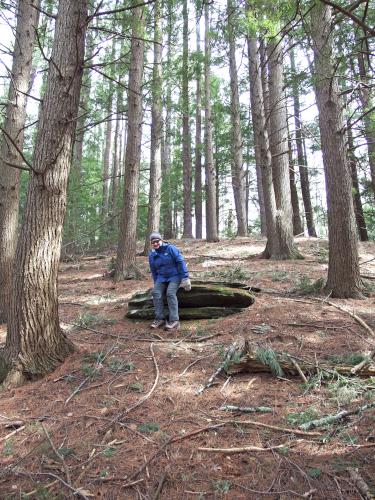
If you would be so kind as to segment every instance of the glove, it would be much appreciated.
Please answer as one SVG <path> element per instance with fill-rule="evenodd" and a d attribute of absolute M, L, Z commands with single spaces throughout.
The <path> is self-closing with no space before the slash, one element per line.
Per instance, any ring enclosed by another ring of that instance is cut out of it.
<path fill-rule="evenodd" d="M 186 278 L 182 280 L 180 286 L 181 287 L 186 291 L 190 291 L 191 289 L 191 282 L 189 278 Z"/>

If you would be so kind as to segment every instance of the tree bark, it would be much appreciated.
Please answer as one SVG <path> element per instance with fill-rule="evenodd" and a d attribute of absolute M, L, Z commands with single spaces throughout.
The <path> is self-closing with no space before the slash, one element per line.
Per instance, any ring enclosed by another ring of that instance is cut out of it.
<path fill-rule="evenodd" d="M 209 10 L 209 4 L 206 2 L 204 7 L 205 11 L 205 166 L 206 188 L 206 239 L 210 242 L 214 242 L 219 240 L 218 233 L 217 214 L 216 185 L 216 172 L 214 163 L 213 152 L 212 127 L 211 94 L 211 67 L 210 27 Z"/>
<path fill-rule="evenodd" d="M 170 78 L 166 78 L 165 105 L 164 140 L 162 151 L 162 220 L 163 234 L 165 239 L 172 239 L 174 236 L 173 230 L 172 207 L 171 180 L 171 137 L 172 133 L 171 129 L 172 107 L 172 82 Z M 172 10 L 172 5 L 169 1 L 167 15 L 168 20 L 167 35 L 167 50 L 166 73 L 169 76 L 172 64 L 172 37 L 174 17 Z"/>
<path fill-rule="evenodd" d="M 351 174 L 353 190 L 353 197 L 355 217 L 357 226 L 358 233 L 361 241 L 367 241 L 369 240 L 366 226 L 366 222 L 364 217 L 359 184 L 357 172 L 357 160 L 354 153 L 354 146 L 353 135 L 350 120 L 347 120 L 348 150 L 348 157 L 349 165 L 351 170 Z"/>
<path fill-rule="evenodd" d="M 150 165 L 150 186 L 148 210 L 147 232 L 144 249 L 144 253 L 146 256 L 150 245 L 149 238 L 149 234 L 153 231 L 159 231 L 160 226 L 162 173 L 161 168 L 161 149 L 162 127 L 162 51 L 162 36 L 160 23 L 161 11 L 161 4 L 160 0 L 155 0 L 154 7 L 154 56 L 153 77 L 152 100 L 152 109 Z"/>
<path fill-rule="evenodd" d="M 105 141 L 103 159 L 103 174 L 102 203 L 102 211 L 101 209 L 102 223 L 103 223 L 107 220 L 108 216 L 109 205 L 110 183 L 111 160 L 112 140 L 112 93 L 111 89 L 108 89 L 109 96 L 108 97 L 107 109 L 106 110 L 107 120 L 105 128 Z"/>
<path fill-rule="evenodd" d="M 189 100 L 189 73 L 188 44 L 189 40 L 188 25 L 188 7 L 187 0 L 183 0 L 183 45 L 182 68 L 182 135 L 183 157 L 183 231 L 182 238 L 193 239 L 192 226 L 192 181 L 191 158 L 191 138 L 189 122 L 190 117 Z"/>
<path fill-rule="evenodd" d="M 8 331 L 4 355 L 8 369 L 6 384 L 17 384 L 28 378 L 50 372 L 71 352 L 72 346 L 60 328 L 58 313 L 57 278 L 63 223 L 66 205 L 66 190 L 72 155 L 84 58 L 84 42 L 87 20 L 87 0 L 60 0 L 46 90 L 40 115 L 33 162 L 33 169 L 30 176 L 24 219 L 17 247 L 14 269 L 14 275 Z"/>
<path fill-rule="evenodd" d="M 289 137 L 288 142 L 289 171 L 290 183 L 291 199 L 293 214 L 293 235 L 300 235 L 304 231 L 300 213 L 299 204 L 298 194 L 296 182 L 294 164 L 292 152 L 292 145 Z"/>
<path fill-rule="evenodd" d="M 329 256 L 328 275 L 326 290 L 330 292 L 332 297 L 347 298 L 357 298 L 362 296 L 363 285 L 360 276 L 358 253 L 352 196 L 352 186 L 346 154 L 343 119 L 337 80 L 332 59 L 332 20 L 330 7 L 319 0 L 312 9 L 310 14 L 312 43 L 314 52 L 315 88 L 318 109 L 322 152 L 326 183 L 328 218 L 329 246 Z"/>
<path fill-rule="evenodd" d="M 32 58 L 36 32 L 39 17 L 37 9 L 41 1 L 19 0 L 17 15 L 17 22 L 11 74 L 7 103 L 5 120 L 2 127 L 4 131 L 0 138 L 0 260 L 0 323 L 6 322 L 9 310 L 9 298 L 12 276 L 14 272 L 13 264 L 17 240 L 17 234 L 19 203 L 20 175 L 21 170 L 17 168 L 22 166 L 23 160 L 17 149 L 22 152 L 24 139 L 24 128 L 26 120 L 26 108 L 27 96 L 32 78 Z"/>
<path fill-rule="evenodd" d="M 289 172 L 287 120 L 284 86 L 282 54 L 282 43 L 278 40 L 270 42 L 267 49 L 268 59 L 269 83 L 270 127 L 270 146 L 272 157 L 273 182 L 277 209 L 276 216 L 276 236 L 278 240 L 277 250 L 272 257 L 281 260 L 294 258 L 296 253 L 293 236 L 293 214 L 291 200 Z"/>
<path fill-rule="evenodd" d="M 303 126 L 301 118 L 299 94 L 299 89 L 298 84 L 295 78 L 296 76 L 296 69 L 294 53 L 293 49 L 291 49 L 289 54 L 290 54 L 291 69 L 293 77 L 292 89 L 293 95 L 294 118 L 295 126 L 295 137 L 297 152 L 297 159 L 300 176 L 301 188 L 303 202 L 308 233 L 310 237 L 317 237 L 314 221 L 313 214 L 310 191 L 310 186 L 308 168 L 305 158 L 303 147 L 303 142 L 304 138 L 303 131 Z"/>
<path fill-rule="evenodd" d="M 202 69 L 201 60 L 202 54 L 201 49 L 200 26 L 200 13 L 197 5 L 196 32 L 197 58 L 196 69 L 196 116 L 195 139 L 195 213 L 196 235 L 197 240 L 202 238 L 202 111 L 201 107 L 202 95 Z"/>
<path fill-rule="evenodd" d="M 227 0 L 228 33 L 229 43 L 229 65 L 230 77 L 231 99 L 231 152 L 232 156 L 231 160 L 232 182 L 232 186 L 235 204 L 237 221 L 237 236 L 247 236 L 246 201 L 245 183 L 246 175 L 243 164 L 243 143 L 241 130 L 240 111 L 236 57 L 236 48 L 234 28 L 234 20 L 235 6 L 233 0 Z"/>
<path fill-rule="evenodd" d="M 144 60 L 144 36 L 145 14 L 143 7 L 136 7 L 132 10 L 133 20 L 131 46 L 131 58 L 129 74 L 128 97 L 128 115 L 127 140 L 125 158 L 124 193 L 124 203 L 120 223 L 120 229 L 115 270 L 115 280 L 132 279 L 139 277 L 139 272 L 136 266 L 136 247 L 139 179 L 143 113 L 142 102 L 142 87 Z M 132 5 L 137 5 L 137 0 L 132 0 Z"/>

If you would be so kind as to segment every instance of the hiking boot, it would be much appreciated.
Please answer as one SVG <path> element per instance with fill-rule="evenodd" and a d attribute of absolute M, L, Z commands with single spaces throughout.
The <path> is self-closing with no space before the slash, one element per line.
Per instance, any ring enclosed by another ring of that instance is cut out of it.
<path fill-rule="evenodd" d="M 179 321 L 175 321 L 169 322 L 167 321 L 165 326 L 164 329 L 165 330 L 167 331 L 172 330 L 178 330 L 180 328 L 180 324 Z"/>
<path fill-rule="evenodd" d="M 166 321 L 161 319 L 155 319 L 151 325 L 150 324 L 151 328 L 155 329 L 163 327 L 166 323 Z"/>

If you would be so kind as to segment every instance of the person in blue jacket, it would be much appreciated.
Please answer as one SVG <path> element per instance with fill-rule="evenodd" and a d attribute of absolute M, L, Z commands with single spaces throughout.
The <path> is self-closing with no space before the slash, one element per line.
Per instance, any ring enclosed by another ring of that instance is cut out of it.
<path fill-rule="evenodd" d="M 187 291 L 191 291 L 191 284 L 186 264 L 184 259 L 177 247 L 164 241 L 159 232 L 151 232 L 150 237 L 151 250 L 149 253 L 149 263 L 154 283 L 152 294 L 155 312 L 155 319 L 151 326 L 153 328 L 159 328 L 164 327 L 165 330 L 173 330 L 179 328 L 179 318 L 177 292 L 180 285 Z M 169 320 L 166 322 L 164 310 L 164 297 L 166 297 L 169 311 Z"/>

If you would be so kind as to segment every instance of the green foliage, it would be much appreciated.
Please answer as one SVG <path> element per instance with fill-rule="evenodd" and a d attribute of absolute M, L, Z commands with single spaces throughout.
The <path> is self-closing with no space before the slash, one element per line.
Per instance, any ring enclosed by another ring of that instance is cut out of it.
<path fill-rule="evenodd" d="M 83 372 L 86 377 L 94 378 L 98 376 L 99 371 L 97 367 L 84 363 L 81 368 Z"/>
<path fill-rule="evenodd" d="M 283 371 L 279 363 L 277 353 L 273 350 L 269 348 L 258 348 L 255 353 L 257 360 L 270 368 L 273 374 L 280 377 L 284 375 Z"/>
<path fill-rule="evenodd" d="M 134 368 L 134 364 L 121 359 L 111 358 L 108 362 L 108 366 L 109 370 L 115 373 L 119 372 L 123 372 L 132 371 Z"/>
<path fill-rule="evenodd" d="M 65 458 L 76 454 L 75 450 L 72 448 L 70 448 L 62 446 L 57 450 L 59 454 Z"/>
<path fill-rule="evenodd" d="M 152 422 L 150 423 L 139 424 L 138 427 L 139 432 L 143 433 L 148 434 L 156 432 L 160 430 L 160 426 L 157 424 Z"/>
<path fill-rule="evenodd" d="M 314 407 L 308 409 L 304 412 L 299 412 L 287 414 L 285 418 L 289 424 L 293 425 L 295 427 L 299 426 L 312 420 L 316 419 L 319 415 L 317 411 Z"/>
<path fill-rule="evenodd" d="M 364 360 L 365 356 L 363 353 L 359 352 L 353 352 L 355 353 L 351 353 L 339 355 L 331 355 L 327 358 L 332 364 L 339 365 L 352 365 L 354 366 L 358 364 L 362 361 Z"/>
<path fill-rule="evenodd" d="M 224 479 L 220 479 L 218 480 L 214 480 L 212 481 L 213 487 L 215 491 L 222 494 L 226 494 L 230 491 L 231 487 L 231 482 L 228 480 Z"/>
<path fill-rule="evenodd" d="M 229 268 L 222 270 L 212 271 L 204 273 L 204 278 L 210 277 L 219 278 L 226 281 L 239 281 L 244 280 L 249 278 L 248 274 L 243 268 L 239 267 L 235 267 L 233 268 Z"/>
<path fill-rule="evenodd" d="M 108 458 L 110 458 L 114 456 L 116 454 L 117 450 L 115 448 L 111 447 L 108 447 L 103 450 L 102 455 Z"/>
<path fill-rule="evenodd" d="M 318 293 L 322 290 L 325 284 L 324 278 L 320 278 L 314 281 L 309 277 L 305 275 L 301 275 L 297 283 L 296 290 L 299 294 L 304 295 L 309 295 L 313 294 Z"/>
<path fill-rule="evenodd" d="M 143 384 L 139 383 L 140 382 L 136 382 L 128 385 L 129 389 L 134 392 L 141 392 L 143 389 Z"/>
<path fill-rule="evenodd" d="M 84 355 L 84 360 L 87 361 L 93 361 L 98 363 L 102 363 L 104 361 L 105 357 L 105 353 L 101 351 L 102 352 L 94 352 L 87 354 Z"/>
<path fill-rule="evenodd" d="M 319 468 L 309 468 L 307 471 L 308 475 L 312 478 L 315 479 L 319 478 L 322 474 L 322 470 Z"/>

